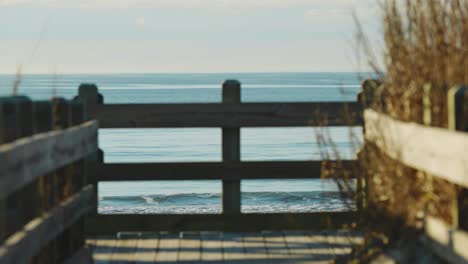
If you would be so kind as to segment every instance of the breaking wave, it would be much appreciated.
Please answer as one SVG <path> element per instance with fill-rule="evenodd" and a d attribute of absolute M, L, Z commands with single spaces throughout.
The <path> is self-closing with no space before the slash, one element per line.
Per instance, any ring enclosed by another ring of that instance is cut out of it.
<path fill-rule="evenodd" d="M 99 213 L 104 214 L 142 214 L 165 213 L 221 213 L 221 193 L 178 193 L 180 194 L 162 195 L 120 196 L 108 196 L 100 198 L 99 209 Z M 315 192 L 242 192 L 242 211 L 249 213 L 297 212 L 330 211 L 341 211 L 354 210 L 350 200 L 343 199 L 339 192 L 326 192 L 319 191 Z"/>

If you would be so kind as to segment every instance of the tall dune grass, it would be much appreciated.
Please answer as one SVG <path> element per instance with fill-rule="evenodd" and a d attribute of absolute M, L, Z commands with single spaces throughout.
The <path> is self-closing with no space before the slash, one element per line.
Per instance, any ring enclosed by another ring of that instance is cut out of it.
<path fill-rule="evenodd" d="M 383 17 L 385 52 L 384 56 L 385 66 L 385 95 L 384 99 L 386 112 L 395 118 L 405 121 L 411 121 L 439 127 L 447 127 L 447 91 L 455 84 L 468 84 L 468 1 L 462 0 L 385 0 L 383 4 Z M 423 98 L 425 93 L 430 96 L 432 117 L 429 122 L 423 120 Z"/>
<path fill-rule="evenodd" d="M 384 84 L 380 104 L 374 104 L 374 108 L 396 119 L 408 122 L 414 122 L 437 127 L 447 128 L 448 123 L 447 110 L 447 95 L 450 88 L 460 84 L 468 84 L 468 0 L 381 0 L 382 15 L 381 20 L 383 31 L 384 54 L 375 54 L 370 50 L 371 46 L 359 23 L 357 24 L 359 49 L 367 55 L 366 59 Z M 402 231 L 407 227 L 413 230 L 421 228 L 421 217 L 425 214 L 434 215 L 456 225 L 459 220 L 453 209 L 457 206 L 459 189 L 451 183 L 436 178 L 421 171 L 409 168 L 383 154 L 376 146 L 367 143 L 359 154 L 360 172 L 366 175 L 366 202 L 365 214 L 373 225 L 363 225 L 374 231 L 381 230 L 386 237 L 386 242 L 401 240 L 405 235 Z M 379 59 L 384 63 L 383 68 L 376 66 Z M 363 253 L 369 255 L 369 251 L 382 252 L 374 248 Z"/>
<path fill-rule="evenodd" d="M 382 95 L 383 107 L 376 110 L 382 111 L 396 119 L 409 122 L 414 122 L 437 127 L 447 128 L 447 92 L 453 85 L 468 84 L 468 1 L 462 0 L 382 0 L 382 16 L 384 44 L 384 52 L 383 57 L 384 69 L 377 69 L 371 60 L 371 66 L 375 68 L 377 73 L 384 72 L 381 80 L 384 84 Z M 369 199 L 372 209 L 380 209 L 390 216 L 416 228 L 421 227 L 419 220 L 423 214 L 427 213 L 456 224 L 458 220 L 453 208 L 457 206 L 457 187 L 445 181 L 433 177 L 423 172 L 408 168 L 387 157 L 375 146 L 367 144 L 360 160 L 368 177 Z M 362 47 L 369 47 L 368 43 L 363 43 Z M 426 115 L 430 112 L 429 119 Z"/>

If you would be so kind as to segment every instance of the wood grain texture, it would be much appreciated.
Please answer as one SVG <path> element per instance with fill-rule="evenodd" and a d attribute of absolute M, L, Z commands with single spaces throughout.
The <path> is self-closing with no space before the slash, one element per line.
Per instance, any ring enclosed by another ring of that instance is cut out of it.
<path fill-rule="evenodd" d="M 250 231 L 273 230 L 315 230 L 325 228 L 329 228 L 340 227 L 345 224 L 348 224 L 355 219 L 355 212 L 315 212 L 313 213 L 269 213 L 229 215 L 217 214 L 186 214 L 182 215 L 170 214 L 166 215 L 162 214 L 158 215 L 108 215 L 88 216 L 86 224 L 86 230 L 88 234 L 113 233 L 121 231 L 132 232 L 173 231 Z"/>
<path fill-rule="evenodd" d="M 86 186 L 82 191 L 63 202 L 57 207 L 41 217 L 36 218 L 31 221 L 20 231 L 10 236 L 0 248 L 0 263 L 5 264 L 12 263 L 29 263 L 30 259 L 34 256 L 46 245 L 63 231 L 74 223 L 82 216 L 91 209 L 90 203 L 92 195 L 93 186 Z"/>
<path fill-rule="evenodd" d="M 464 187 L 468 189 L 468 157 L 465 152 L 468 148 L 468 134 L 460 132 L 455 132 L 444 129 L 429 127 L 413 123 L 402 122 L 371 110 L 366 110 L 364 114 L 365 120 L 366 140 L 376 145 L 387 155 L 392 158 L 397 160 L 410 167 L 427 172 L 433 175 Z"/>
<path fill-rule="evenodd" d="M 100 128 L 163 128 L 218 127 L 232 128 L 245 127 L 280 127 L 326 125 L 331 126 L 362 126 L 361 107 L 357 102 L 346 103 L 340 102 L 321 102 L 319 103 L 253 103 L 231 104 L 209 103 L 175 104 L 119 104 L 89 105 L 87 109 L 90 118 L 99 120 Z"/>
<path fill-rule="evenodd" d="M 91 153 L 97 150 L 97 123 L 93 120 L 82 125 L 59 131 L 55 131 L 39 134 L 12 142 L 0 146 L 0 178 L 0 199 L 30 183 L 39 177 L 78 160 Z"/>
<path fill-rule="evenodd" d="M 99 165 L 97 171 L 98 181 L 166 180 L 203 180 L 226 179 L 232 179 L 236 180 L 243 179 L 308 179 L 321 177 L 322 161 L 277 161 L 273 162 L 211 162 L 189 163 L 111 163 Z M 340 162 L 345 168 L 352 168 L 355 164 L 354 160 Z M 334 161 L 327 161 L 328 165 L 333 166 Z"/>

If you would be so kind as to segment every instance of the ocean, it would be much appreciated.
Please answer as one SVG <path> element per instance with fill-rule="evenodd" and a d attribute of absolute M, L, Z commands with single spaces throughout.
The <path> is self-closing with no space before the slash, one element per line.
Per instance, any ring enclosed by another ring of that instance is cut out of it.
<path fill-rule="evenodd" d="M 75 96 L 80 83 L 96 83 L 106 103 L 166 103 L 221 102 L 221 85 L 224 79 L 238 79 L 242 84 L 241 98 L 243 102 L 299 102 L 354 101 L 360 89 L 360 80 L 368 74 L 350 73 L 232 73 L 188 74 L 90 74 L 22 75 L 18 93 L 34 99 L 47 99 L 55 95 L 69 99 Z M 221 129 L 204 128 L 200 129 L 100 129 L 99 134 L 99 146 L 105 151 L 105 163 L 132 162 L 221 161 Z M 143 182 L 99 183 L 99 212 L 103 214 L 134 213 L 138 214 L 159 213 L 221 213 L 221 181 L 175 181 Z M 352 159 L 362 140 L 362 131 L 360 127 L 346 128 L 332 127 L 325 129 L 333 141 L 333 146 L 321 146 L 317 141 L 318 128 L 306 127 L 287 128 L 251 128 L 241 129 L 241 160 L 247 161 L 312 160 L 321 160 L 325 152 L 331 153 L 335 148 L 341 159 Z M 342 199 L 335 183 L 329 180 L 246 180 L 241 183 L 243 212 L 300 212 L 353 210 L 352 203 Z M 9 96 L 15 75 L 0 75 L 0 96 Z M 351 132 L 357 139 L 350 139 Z"/>

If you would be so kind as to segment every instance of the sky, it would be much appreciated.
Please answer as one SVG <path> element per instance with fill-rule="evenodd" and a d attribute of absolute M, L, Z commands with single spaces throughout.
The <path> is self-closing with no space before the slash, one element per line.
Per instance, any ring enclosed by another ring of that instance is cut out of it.
<path fill-rule="evenodd" d="M 21 64 L 23 73 L 147 73 L 170 72 L 318 72 L 367 70 L 363 66 L 359 66 L 354 45 L 355 25 L 351 14 L 355 12 L 372 37 L 380 34 L 380 21 L 376 0 L 0 0 L 0 73 L 14 73 Z"/>

